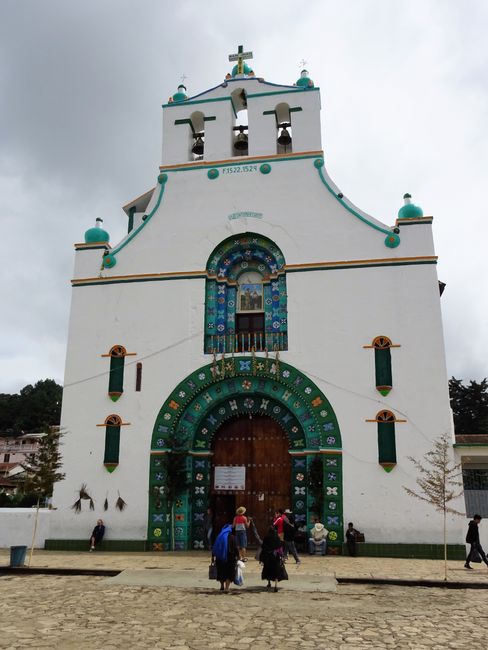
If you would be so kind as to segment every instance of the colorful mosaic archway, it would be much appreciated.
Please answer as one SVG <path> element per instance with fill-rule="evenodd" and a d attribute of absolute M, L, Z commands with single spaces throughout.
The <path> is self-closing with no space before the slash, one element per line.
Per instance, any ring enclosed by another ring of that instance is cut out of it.
<path fill-rule="evenodd" d="M 292 458 L 291 499 L 299 525 L 309 525 L 312 500 L 308 478 L 308 469 L 312 460 L 319 454 L 323 461 L 324 512 L 320 514 L 329 531 L 329 546 L 340 546 L 342 542 L 342 474 L 340 430 L 333 409 L 325 396 L 314 383 L 293 366 L 279 361 L 261 357 L 234 357 L 212 363 L 198 369 L 179 384 L 165 402 L 157 417 L 152 436 L 150 473 L 148 539 L 153 550 L 165 550 L 171 545 L 171 518 L 165 496 L 166 469 L 164 455 L 171 451 L 176 451 L 185 455 L 189 484 L 175 502 L 173 527 L 175 549 L 203 548 L 204 529 L 203 523 L 210 496 L 211 460 L 211 448 L 213 436 L 223 423 L 230 418 L 252 414 L 266 415 L 277 421 L 288 436 Z"/>

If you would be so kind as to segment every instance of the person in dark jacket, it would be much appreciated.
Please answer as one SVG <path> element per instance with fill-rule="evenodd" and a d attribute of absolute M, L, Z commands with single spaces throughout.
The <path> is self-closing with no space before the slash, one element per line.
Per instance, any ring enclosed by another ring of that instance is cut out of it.
<path fill-rule="evenodd" d="M 260 558 L 263 567 L 261 576 L 263 580 L 267 580 L 267 591 L 271 590 L 271 581 L 274 581 L 274 592 L 278 591 L 277 582 L 283 580 L 287 580 L 288 576 L 283 561 L 283 543 L 280 539 L 274 526 L 271 526 L 268 531 L 263 540 Z"/>
<path fill-rule="evenodd" d="M 97 520 L 97 524 L 94 528 L 91 535 L 90 540 L 90 552 L 94 551 L 97 545 L 102 541 L 105 531 L 105 527 L 102 519 Z"/>
<path fill-rule="evenodd" d="M 357 555 L 356 544 L 356 540 L 359 533 L 354 527 L 354 525 L 352 522 L 348 522 L 348 527 L 345 534 L 347 547 L 348 548 L 348 552 L 351 557 L 355 557 Z"/>
<path fill-rule="evenodd" d="M 295 520 L 294 516 L 290 509 L 286 509 L 283 514 L 284 520 L 284 545 L 285 559 L 287 559 L 289 553 L 293 556 L 297 565 L 300 564 L 300 560 L 298 556 L 295 544 L 295 532 L 296 534 Z"/>
<path fill-rule="evenodd" d="M 479 524 L 482 518 L 479 514 L 475 514 L 473 518 L 468 525 L 468 531 L 466 537 L 466 543 L 470 543 L 470 549 L 464 567 L 467 569 L 472 569 L 470 562 L 474 553 L 477 551 L 487 566 L 488 566 L 488 560 L 480 543 L 479 536 Z"/>

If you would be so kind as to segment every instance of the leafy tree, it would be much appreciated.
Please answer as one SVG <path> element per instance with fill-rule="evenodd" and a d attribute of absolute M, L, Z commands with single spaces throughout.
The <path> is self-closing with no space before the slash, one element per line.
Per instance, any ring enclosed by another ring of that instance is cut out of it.
<path fill-rule="evenodd" d="M 23 388 L 18 394 L 0 394 L 0 431 L 10 431 L 14 433 L 39 431 L 45 427 L 59 424 L 60 418 L 62 395 L 62 387 L 52 379 L 40 380 L 33 386 L 29 384 Z"/>
<path fill-rule="evenodd" d="M 33 553 L 37 528 L 39 510 L 41 499 L 52 496 L 54 484 L 59 481 L 65 479 L 65 474 L 59 471 L 62 467 L 61 454 L 59 448 L 60 440 L 62 433 L 57 429 L 50 427 L 46 427 L 38 448 L 34 453 L 27 455 L 26 460 L 22 465 L 27 475 L 24 485 L 24 492 L 35 494 L 37 497 L 35 521 L 30 553 L 29 560 L 29 567 L 31 562 Z"/>
<path fill-rule="evenodd" d="M 422 462 L 410 457 L 408 457 L 420 474 L 416 481 L 420 490 L 416 491 L 404 486 L 405 491 L 411 496 L 432 505 L 437 511 L 443 514 L 444 574 L 444 579 L 447 580 L 447 513 L 464 516 L 464 513 L 457 511 L 448 504 L 452 501 L 462 495 L 462 481 L 459 480 L 461 475 L 461 464 L 454 463 L 450 451 L 452 447 L 451 441 L 447 433 L 434 440 L 432 449 L 425 454 Z"/>
<path fill-rule="evenodd" d="M 457 434 L 488 434 L 488 379 L 486 378 L 478 382 L 471 380 L 468 385 L 464 385 L 462 380 L 452 377 L 449 383 L 450 397 L 451 407 L 453 411 L 455 430 Z"/>

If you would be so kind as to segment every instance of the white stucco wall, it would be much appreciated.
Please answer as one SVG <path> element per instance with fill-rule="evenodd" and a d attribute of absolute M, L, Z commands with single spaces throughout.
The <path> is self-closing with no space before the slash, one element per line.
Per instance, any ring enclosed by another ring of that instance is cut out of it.
<path fill-rule="evenodd" d="M 452 434 L 439 295 L 430 222 L 401 228 L 398 248 L 385 247 L 385 235 L 354 216 L 324 187 L 311 158 L 291 160 L 270 159 L 271 174 L 258 172 L 227 173 L 221 166 L 218 179 L 208 180 L 207 169 L 169 171 L 162 204 L 144 228 L 116 255 L 117 265 L 101 272 L 102 251 L 78 250 L 74 278 L 116 278 L 146 274 L 203 272 L 213 248 L 232 234 L 254 232 L 270 238 L 281 249 L 288 265 L 327 263 L 360 264 L 356 267 L 287 272 L 289 350 L 280 357 L 309 376 L 327 396 L 338 418 L 343 446 L 344 522 L 352 520 L 371 542 L 441 542 L 443 525 L 437 513 L 407 495 L 402 486 L 414 487 L 416 475 L 408 456 L 422 457 L 431 447 L 433 439 L 445 432 Z M 85 538 L 99 516 L 107 522 L 107 539 L 146 539 L 147 523 L 149 451 L 152 431 L 159 408 L 178 382 L 212 358 L 203 354 L 205 281 L 202 277 L 73 287 L 62 419 L 66 431 L 62 450 L 66 479 L 55 487 L 52 536 L 56 538 Z M 396 424 L 397 466 L 388 474 L 378 464 L 377 425 L 366 421 L 385 407 L 407 422 Z M 393 391 L 383 398 L 374 387 L 374 350 L 362 348 L 379 335 L 385 335 L 401 347 L 392 349 Z M 110 413 L 117 413 L 128 426 L 122 426 L 119 467 L 110 475 L 103 466 L 105 429 L 99 426 Z M 107 395 L 109 360 L 103 357 L 115 343 L 136 354 L 126 358 L 123 397 L 114 404 Z M 76 515 L 70 508 L 82 483 L 87 483 L 97 509 Z M 311 113 L 309 143 L 318 127 L 319 97 L 314 93 L 306 96 Z M 464 538 L 464 519 L 456 518 L 449 525 L 449 542 L 460 543 Z M 135 363 L 143 362 L 142 392 L 135 392 Z M 230 213 L 253 210 L 263 218 L 228 219 Z M 166 109 L 166 120 L 180 118 L 190 106 Z M 114 508 L 118 491 L 129 506 L 121 513 Z M 158 187 L 145 212 L 149 213 L 158 200 Z M 386 225 L 371 217 L 372 224 L 386 229 Z M 106 495 L 110 503 L 107 513 L 102 508 Z M 297 114 L 305 126 L 307 112 Z M 461 498 L 456 507 L 465 508 Z"/>
<path fill-rule="evenodd" d="M 0 508 L 0 548 L 7 548 L 11 546 L 23 545 L 30 547 L 35 524 L 36 508 Z M 47 509 L 40 509 L 39 512 L 36 535 L 35 548 L 43 548 L 45 541 L 50 535 L 50 527 L 52 511 Z"/>

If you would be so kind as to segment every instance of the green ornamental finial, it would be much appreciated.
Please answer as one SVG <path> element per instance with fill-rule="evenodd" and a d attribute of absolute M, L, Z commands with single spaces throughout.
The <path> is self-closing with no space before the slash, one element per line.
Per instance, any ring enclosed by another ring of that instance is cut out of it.
<path fill-rule="evenodd" d="M 314 86 L 314 81 L 309 78 L 309 74 L 307 70 L 303 69 L 300 77 L 297 81 L 295 85 L 299 87 L 306 88 L 313 88 Z"/>
<path fill-rule="evenodd" d="M 95 227 L 91 228 L 86 231 L 84 236 L 85 240 L 85 243 L 108 243 L 110 239 L 109 233 L 102 228 L 103 219 L 97 217 Z"/>
<path fill-rule="evenodd" d="M 404 205 L 400 209 L 398 213 L 398 219 L 413 219 L 423 217 L 423 211 L 421 207 L 414 205 L 411 201 L 411 194 L 407 193 L 403 195 L 404 201 Z"/>

